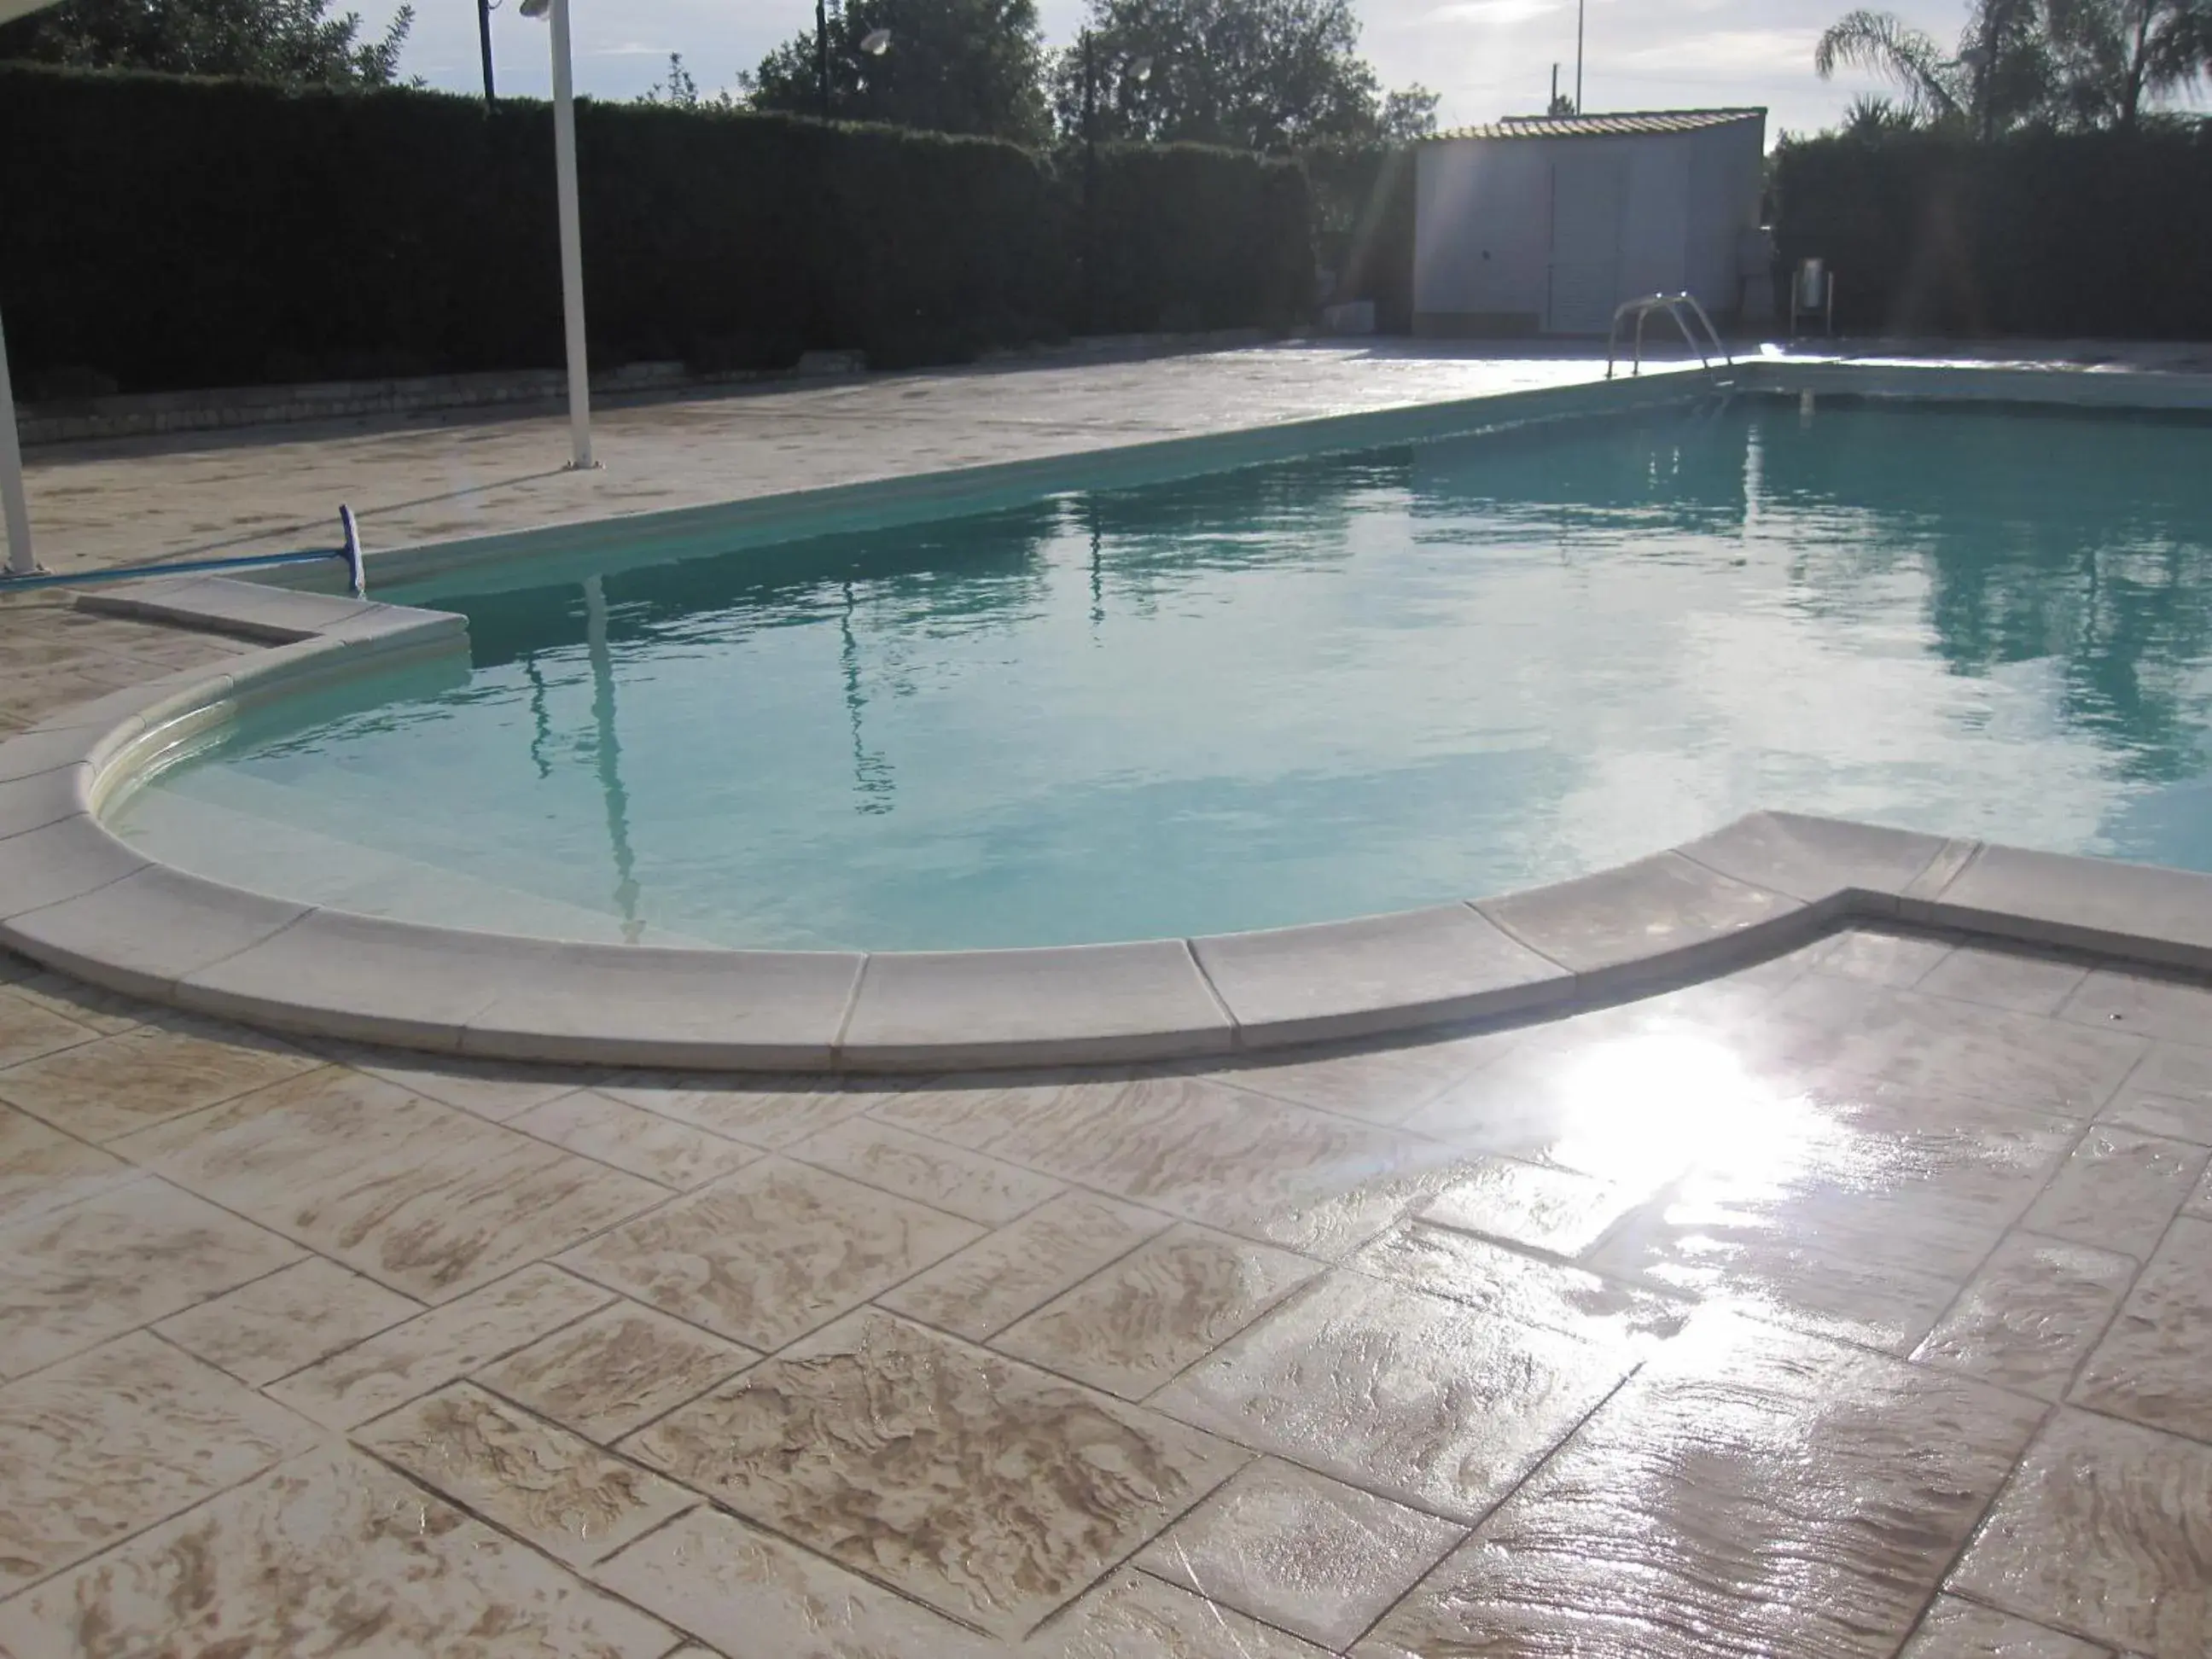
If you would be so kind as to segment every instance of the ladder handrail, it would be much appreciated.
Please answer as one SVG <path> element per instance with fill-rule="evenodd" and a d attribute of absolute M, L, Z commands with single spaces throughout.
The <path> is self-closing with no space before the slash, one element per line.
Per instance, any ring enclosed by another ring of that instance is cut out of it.
<path fill-rule="evenodd" d="M 1671 295 L 1658 293 L 1623 302 L 1614 313 L 1608 340 L 1607 380 L 1614 378 L 1622 322 L 1632 313 L 1636 320 L 1632 375 L 1639 377 L 1645 325 L 1653 312 L 1664 310 L 1675 322 L 1691 349 L 1698 352 L 1702 366 L 1710 369 L 1711 356 L 1719 355 L 1730 368 L 1734 367 L 1733 356 L 1720 336 L 1709 314 L 1694 295 L 1686 291 Z M 1704 329 L 1705 339 L 1701 341 L 1683 314 L 1685 307 Z"/>

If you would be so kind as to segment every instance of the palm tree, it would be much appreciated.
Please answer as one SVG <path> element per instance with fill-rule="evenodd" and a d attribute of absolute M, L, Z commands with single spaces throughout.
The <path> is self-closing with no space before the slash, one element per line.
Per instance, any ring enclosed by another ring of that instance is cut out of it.
<path fill-rule="evenodd" d="M 2059 58 L 2071 118 L 2081 125 L 2136 128 L 2146 100 L 2197 83 L 2212 57 L 2212 0 L 2047 0 L 2050 32 Z"/>
<path fill-rule="evenodd" d="M 2212 0 L 1975 0 L 1956 51 L 1948 54 L 1934 38 L 1890 13 L 1863 9 L 1846 14 L 1823 34 L 1815 50 L 1815 70 L 1826 79 L 1844 64 L 1870 70 L 1902 88 L 1901 113 L 1918 125 L 1963 125 L 1987 138 L 2012 125 L 2033 120 L 2074 126 L 2136 125 L 2145 100 L 2194 83 L 2212 58 Z"/>
<path fill-rule="evenodd" d="M 1892 14 L 1860 9 L 1847 14 L 1824 33 L 1815 48 L 1815 71 L 1826 81 L 1844 65 L 1866 69 L 1899 85 L 1903 94 L 1902 112 L 1917 123 L 1939 124 L 1963 118 L 1972 98 L 1972 84 L 1959 58 L 1947 58 L 1936 39 Z"/>

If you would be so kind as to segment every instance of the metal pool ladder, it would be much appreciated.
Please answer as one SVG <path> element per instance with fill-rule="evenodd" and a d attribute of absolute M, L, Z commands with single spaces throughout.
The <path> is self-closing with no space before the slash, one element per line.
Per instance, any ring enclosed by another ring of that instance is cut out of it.
<path fill-rule="evenodd" d="M 1705 310 L 1693 295 L 1686 291 L 1672 295 L 1655 294 L 1626 302 L 1616 308 L 1609 337 L 1607 380 L 1614 378 L 1622 324 L 1632 315 L 1635 320 L 1633 375 L 1640 376 L 1641 359 L 1646 323 L 1653 312 L 1666 311 L 1674 320 L 1690 347 L 1699 354 L 1702 366 L 1710 368 L 1712 356 L 1719 356 L 1732 368 L 1733 358 Z M 1692 330 L 1685 309 L 1703 329 L 1703 339 Z"/>

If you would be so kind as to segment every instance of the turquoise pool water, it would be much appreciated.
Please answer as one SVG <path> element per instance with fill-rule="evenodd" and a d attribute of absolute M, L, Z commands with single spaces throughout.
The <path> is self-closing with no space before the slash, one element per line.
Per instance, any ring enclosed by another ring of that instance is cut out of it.
<path fill-rule="evenodd" d="M 472 666 L 362 688 L 254 721 L 131 798 L 118 826 L 167 859 L 228 879 L 387 915 L 568 934 L 796 947 L 948 948 L 1092 941 L 1280 926 L 1496 893 L 1618 864 L 1770 805 L 2212 871 L 2212 425 L 2171 417 L 1742 398 L 1056 498 L 988 514 L 752 549 L 525 586 L 438 597 L 471 617 Z"/>

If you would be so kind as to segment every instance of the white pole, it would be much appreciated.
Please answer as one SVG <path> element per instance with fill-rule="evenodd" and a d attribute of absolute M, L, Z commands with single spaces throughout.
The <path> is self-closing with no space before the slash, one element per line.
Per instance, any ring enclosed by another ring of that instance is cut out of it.
<path fill-rule="evenodd" d="M 574 469 L 592 468 L 587 358 L 578 187 L 568 0 L 550 0 L 550 23 L 559 229 Z"/>
<path fill-rule="evenodd" d="M 9 552 L 7 571 L 11 575 L 27 575 L 36 572 L 12 387 L 8 369 L 4 333 L 0 333 L 0 509 L 3 509 Z"/>

